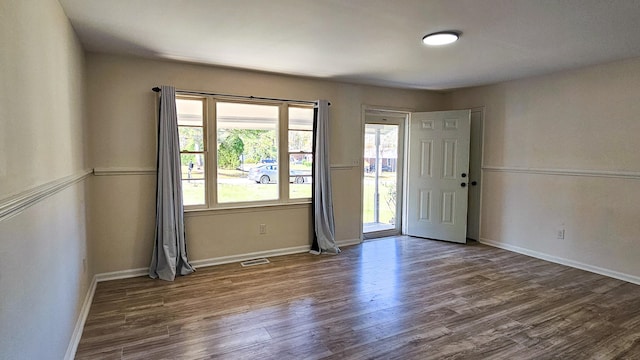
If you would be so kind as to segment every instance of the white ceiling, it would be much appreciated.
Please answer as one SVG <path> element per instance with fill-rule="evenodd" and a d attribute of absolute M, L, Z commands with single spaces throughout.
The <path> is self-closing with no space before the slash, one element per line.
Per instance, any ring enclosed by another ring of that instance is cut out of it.
<path fill-rule="evenodd" d="M 345 81 L 408 88 L 431 89 L 447 89 L 485 84 L 640 56 L 640 0 L 109 0 L 59 0 L 86 49 L 90 51 L 127 54 Z M 459 42 L 445 47 L 425 47 L 420 40 L 425 34 L 443 30 L 459 30 L 463 33 Z"/>

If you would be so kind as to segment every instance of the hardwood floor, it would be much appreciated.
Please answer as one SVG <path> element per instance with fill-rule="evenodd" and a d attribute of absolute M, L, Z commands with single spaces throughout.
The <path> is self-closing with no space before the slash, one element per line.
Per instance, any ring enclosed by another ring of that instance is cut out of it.
<path fill-rule="evenodd" d="M 369 242 L 345 248 L 338 256 L 301 254 L 270 258 L 271 264 L 242 268 L 238 263 L 209 267 L 171 283 L 144 277 L 99 283 L 77 352 L 76 359 L 640 359 L 640 286 L 475 243 L 465 246 L 402 236 Z"/>

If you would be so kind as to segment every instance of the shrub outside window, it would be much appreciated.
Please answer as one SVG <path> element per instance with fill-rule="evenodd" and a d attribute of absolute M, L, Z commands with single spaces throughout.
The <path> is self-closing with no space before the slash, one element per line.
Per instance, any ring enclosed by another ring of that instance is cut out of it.
<path fill-rule="evenodd" d="M 313 107 L 281 102 L 261 102 L 220 100 L 212 96 L 195 97 L 178 95 L 176 102 L 178 113 L 178 130 L 180 142 L 184 204 L 187 210 L 196 209 L 239 207 L 266 204 L 282 204 L 309 200 L 311 196 L 311 184 L 313 125 Z M 283 165 L 278 163 L 280 159 L 290 159 Z M 207 146 L 207 138 L 215 147 Z M 204 164 L 216 164 L 207 168 Z"/>
<path fill-rule="evenodd" d="M 264 161 L 278 158 L 278 137 L 279 105 L 263 105 L 239 103 L 216 102 L 217 146 L 217 198 L 219 203 L 226 203 L 271 200 L 277 200 L 279 196 L 278 187 L 272 185 L 278 183 L 278 174 L 277 167 L 273 169 L 274 165 Z M 260 175 L 256 178 L 250 178 L 255 168 L 261 168 Z M 266 164 L 272 168 L 265 169 Z"/>

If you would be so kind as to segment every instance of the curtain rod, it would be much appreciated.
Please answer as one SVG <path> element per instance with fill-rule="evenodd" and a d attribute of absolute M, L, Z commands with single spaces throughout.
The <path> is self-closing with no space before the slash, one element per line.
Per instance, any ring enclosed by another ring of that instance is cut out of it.
<path fill-rule="evenodd" d="M 262 97 L 248 96 L 216 93 L 185 90 L 180 90 L 176 89 L 176 92 L 179 93 L 193 95 L 199 95 L 220 96 L 245 99 L 258 100 L 281 101 L 286 102 L 301 103 L 312 104 L 316 105 L 318 103 L 315 101 L 286 99 Z M 160 92 L 162 88 L 154 87 L 151 89 L 155 92 Z M 328 103 L 329 107 L 332 103 Z"/>

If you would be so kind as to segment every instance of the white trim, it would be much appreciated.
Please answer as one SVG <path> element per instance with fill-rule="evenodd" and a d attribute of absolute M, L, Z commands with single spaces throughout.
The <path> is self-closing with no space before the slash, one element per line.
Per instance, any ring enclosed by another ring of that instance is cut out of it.
<path fill-rule="evenodd" d="M 478 182 L 479 182 L 479 192 L 478 217 L 478 231 L 477 235 L 479 239 L 482 233 L 482 213 L 483 191 L 484 160 L 485 134 L 485 106 L 479 106 L 470 109 L 472 114 L 475 112 L 479 112 L 481 117 L 481 130 L 480 135 L 481 139 L 480 154 L 480 170 Z M 473 239 L 477 241 L 478 239 Z"/>
<path fill-rule="evenodd" d="M 258 258 L 284 255 L 308 252 L 311 246 L 296 246 L 298 247 L 293 247 L 271 250 L 234 255 L 198 260 L 191 260 L 190 264 L 196 268 L 244 261 Z M 111 272 L 98 274 L 96 276 L 97 282 L 101 282 L 106 281 L 144 276 L 149 274 L 149 268 L 137 268 L 135 269 L 131 269 Z"/>
<path fill-rule="evenodd" d="M 97 176 L 106 176 L 129 175 L 156 175 L 156 168 L 144 167 L 109 167 L 107 168 L 94 168 L 93 173 Z"/>
<path fill-rule="evenodd" d="M 345 164 L 331 164 L 330 167 L 332 169 L 340 170 L 341 169 L 350 169 L 355 168 L 359 165 Z"/>
<path fill-rule="evenodd" d="M 594 177 L 617 178 L 640 180 L 640 172 L 630 171 L 620 171 L 598 170 L 566 169 L 527 168 L 494 166 L 483 166 L 481 170 L 491 172 L 518 173 L 549 175 L 572 176 Z"/>
<path fill-rule="evenodd" d="M 88 316 L 95 292 L 97 284 L 97 280 L 96 276 L 94 276 L 88 289 L 79 315 L 71 338 L 64 358 L 66 360 L 73 360 L 75 356 L 84 328 L 85 323 Z"/>
<path fill-rule="evenodd" d="M 397 228 L 392 231 L 402 235 L 405 226 L 406 210 L 407 169 L 406 162 L 408 157 L 407 153 L 409 121 L 411 114 L 416 110 L 412 108 L 395 107 L 376 105 L 362 104 L 361 111 L 360 127 L 361 135 L 360 139 L 361 159 L 363 159 L 363 153 L 365 145 L 365 134 L 367 122 L 367 115 L 371 116 L 388 115 L 394 118 L 399 127 L 401 134 L 399 134 L 399 152 L 397 168 L 397 175 L 400 179 L 397 185 L 399 191 L 402 196 L 398 197 L 400 200 L 396 205 L 397 218 L 399 220 Z M 364 219 L 364 203 L 360 201 L 359 239 L 353 239 L 359 241 L 356 243 L 363 243 L 366 238 L 363 227 Z M 360 190 L 361 200 L 363 199 L 365 190 L 363 184 L 364 174 L 364 162 L 359 166 L 360 186 Z M 393 237 L 393 234 L 388 235 Z"/>
<path fill-rule="evenodd" d="M 300 246 L 278 249 L 255 252 L 214 258 L 190 261 L 190 264 L 197 268 L 239 262 L 258 258 L 278 256 L 292 254 L 309 252 L 310 246 L 306 245 L 304 246 Z"/>
<path fill-rule="evenodd" d="M 279 256 L 300 253 L 306 253 L 311 249 L 308 244 L 303 246 L 299 246 L 270 250 L 247 253 L 242 254 L 225 256 L 213 258 L 189 261 L 191 265 L 197 268 L 239 262 L 258 258 Z M 149 268 L 137 268 L 98 274 L 95 277 L 96 282 L 100 282 L 114 280 L 144 276 L 149 274 Z M 338 241 L 337 246 L 347 246 L 356 245 L 361 243 L 361 239 L 347 239 Z"/>
<path fill-rule="evenodd" d="M 412 112 L 416 112 L 415 108 L 402 107 L 388 106 L 384 105 L 362 104 L 361 109 L 363 114 L 368 111 L 373 111 L 392 112 L 408 114 Z"/>
<path fill-rule="evenodd" d="M 628 282 L 640 285 L 640 277 L 624 273 L 609 269 L 599 267 L 568 259 L 532 250 L 509 244 L 482 238 L 478 242 L 491 246 L 514 252 L 532 257 L 567 266 L 587 271 L 606 276 Z"/>
<path fill-rule="evenodd" d="M 101 282 L 122 279 L 144 276 L 149 274 L 149 267 L 145 268 L 140 268 L 124 270 L 117 271 L 97 274 L 95 276 L 97 282 Z"/>
<path fill-rule="evenodd" d="M 272 204 L 265 204 L 243 205 L 232 207 L 206 208 L 207 209 L 191 209 L 185 210 L 185 217 L 208 216 L 218 213 L 225 215 L 241 213 L 251 213 L 259 211 L 282 211 L 294 209 L 308 209 L 311 204 L 311 200 L 302 200 L 305 202 L 295 202 Z"/>
<path fill-rule="evenodd" d="M 75 183 L 83 180 L 92 173 L 92 170 L 87 169 L 65 177 L 34 187 L 22 192 L 4 199 L 0 200 L 0 221 L 10 218 L 19 214 L 28 208 L 38 203 L 46 198 L 55 194 L 65 189 Z"/>
<path fill-rule="evenodd" d="M 357 238 L 355 239 L 348 239 L 336 241 L 336 243 L 339 247 L 343 247 L 361 244 L 362 242 L 362 240 Z"/>

